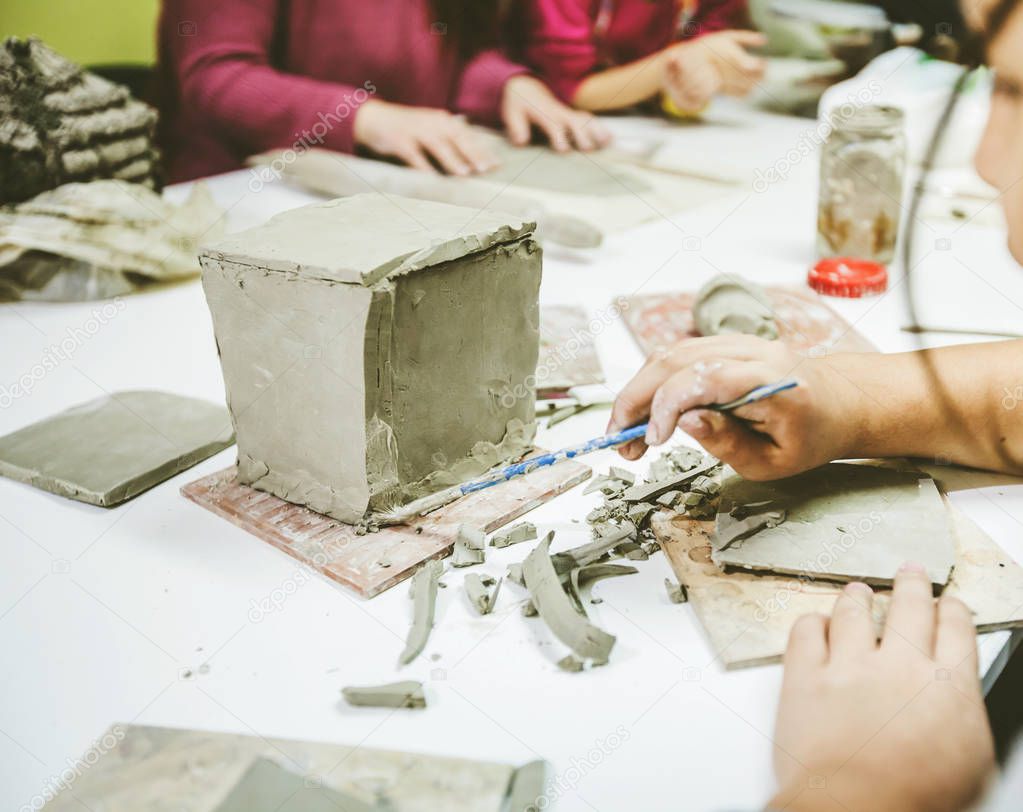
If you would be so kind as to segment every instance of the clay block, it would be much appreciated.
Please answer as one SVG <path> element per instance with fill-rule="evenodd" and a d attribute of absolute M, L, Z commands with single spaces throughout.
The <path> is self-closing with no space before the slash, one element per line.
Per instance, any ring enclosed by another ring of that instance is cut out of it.
<path fill-rule="evenodd" d="M 74 407 L 0 438 L 0 474 L 59 495 L 100 506 L 112 506 L 122 503 L 224 449 L 234 441 L 227 410 L 209 402 L 157 391 L 130 391 L 109 395 Z"/>
<path fill-rule="evenodd" d="M 239 481 L 345 522 L 357 523 L 373 512 L 420 497 L 479 474 L 528 450 L 535 428 L 535 394 L 522 384 L 535 372 L 539 346 L 538 311 L 541 253 L 531 236 L 535 225 L 498 214 L 424 201 L 374 195 L 359 195 L 284 212 L 261 226 L 208 246 L 200 256 L 204 288 L 213 319 L 229 404 L 238 434 Z"/>

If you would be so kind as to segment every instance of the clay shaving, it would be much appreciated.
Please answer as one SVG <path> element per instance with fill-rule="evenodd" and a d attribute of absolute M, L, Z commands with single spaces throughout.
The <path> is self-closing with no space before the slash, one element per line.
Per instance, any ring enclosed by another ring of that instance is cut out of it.
<path fill-rule="evenodd" d="M 429 561 L 413 575 L 412 590 L 412 598 L 414 602 L 413 622 L 408 635 L 406 646 L 399 659 L 399 664 L 404 665 L 414 660 L 423 651 L 433 626 L 438 581 L 443 571 L 443 565 L 438 561 Z"/>
<path fill-rule="evenodd" d="M 354 706 L 359 706 L 389 708 L 426 708 L 426 702 L 422 683 L 415 681 L 403 681 L 394 683 L 375 686 L 353 687 L 346 687 L 342 689 L 342 695 L 347 703 Z"/>

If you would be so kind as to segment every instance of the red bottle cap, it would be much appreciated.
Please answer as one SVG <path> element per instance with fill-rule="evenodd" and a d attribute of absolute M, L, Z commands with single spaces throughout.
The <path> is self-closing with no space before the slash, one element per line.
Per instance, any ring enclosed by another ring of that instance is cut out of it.
<path fill-rule="evenodd" d="M 807 283 L 811 288 L 821 294 L 839 297 L 854 298 L 883 293 L 887 290 L 888 276 L 886 267 L 880 263 L 847 257 L 831 257 L 820 260 L 808 273 Z"/>

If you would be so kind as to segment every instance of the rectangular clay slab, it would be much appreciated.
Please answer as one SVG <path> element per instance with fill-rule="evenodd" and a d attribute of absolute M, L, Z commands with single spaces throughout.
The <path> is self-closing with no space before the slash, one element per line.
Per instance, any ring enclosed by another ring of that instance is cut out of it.
<path fill-rule="evenodd" d="M 734 474 L 723 483 L 716 525 L 718 533 L 735 519 L 728 514 L 735 506 L 763 504 L 759 509 L 785 510 L 786 520 L 720 550 L 717 538 L 712 538 L 712 561 L 721 566 L 844 581 L 861 580 L 874 585 L 890 585 L 900 565 L 910 560 L 924 565 L 933 584 L 946 585 L 956 556 L 951 520 L 933 480 L 920 474 L 867 465 L 832 463 L 802 474 L 773 482 L 749 482 Z"/>
<path fill-rule="evenodd" d="M 232 444 L 235 439 L 227 409 L 205 401 L 159 391 L 129 391 L 108 395 L 72 408 L 0 438 L 0 475 L 76 500 L 100 506 L 115 506 L 187 469 Z"/>

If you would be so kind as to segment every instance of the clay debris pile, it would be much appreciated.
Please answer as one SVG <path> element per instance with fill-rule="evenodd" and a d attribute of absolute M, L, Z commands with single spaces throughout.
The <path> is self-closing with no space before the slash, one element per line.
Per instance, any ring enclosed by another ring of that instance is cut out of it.
<path fill-rule="evenodd" d="M 721 487 L 722 464 L 716 459 L 693 448 L 678 446 L 666 452 L 651 464 L 645 482 L 637 484 L 631 472 L 613 466 L 606 475 L 596 477 L 583 493 L 601 491 L 604 503 L 586 516 L 596 540 L 615 541 L 614 552 L 634 560 L 643 560 L 660 548 L 650 525 L 650 518 L 658 510 L 667 508 L 696 519 L 708 519 L 714 516 Z"/>
<path fill-rule="evenodd" d="M 66 183 L 115 178 L 155 188 L 159 187 L 159 154 L 152 143 L 158 114 L 149 106 L 132 98 L 127 89 L 86 71 L 53 51 L 37 39 L 22 40 L 9 37 L 0 48 L 0 203 L 19 202 Z"/>
<path fill-rule="evenodd" d="M 214 202 L 204 186 L 196 186 L 183 206 L 172 205 L 144 186 L 111 180 L 80 184 L 67 184 L 16 206 L 0 208 L 0 300 L 83 301 L 111 297 L 131 292 L 149 283 L 173 281 L 198 275 L 200 269 L 196 258 L 199 241 L 223 230 L 222 211 Z"/>

